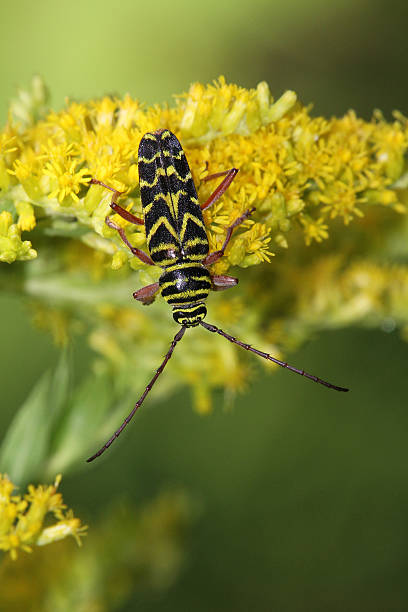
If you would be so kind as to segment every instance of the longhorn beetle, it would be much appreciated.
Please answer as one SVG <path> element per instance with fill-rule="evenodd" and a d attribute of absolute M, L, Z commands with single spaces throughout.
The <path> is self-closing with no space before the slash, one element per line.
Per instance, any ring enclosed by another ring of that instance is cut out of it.
<path fill-rule="evenodd" d="M 200 206 L 189 166 L 183 150 L 176 136 L 167 129 L 160 129 L 152 133 L 146 133 L 141 140 L 138 153 L 138 163 L 141 199 L 144 219 L 140 219 L 119 205 L 116 201 L 122 193 L 93 178 L 89 183 L 101 185 L 113 192 L 110 205 L 114 212 L 131 223 L 145 226 L 147 244 L 150 255 L 130 244 L 123 229 L 108 216 L 105 221 L 109 227 L 115 229 L 133 254 L 146 264 L 160 266 L 163 270 L 158 282 L 144 287 L 134 292 L 133 297 L 144 304 L 151 304 L 159 292 L 172 308 L 173 318 L 182 327 L 176 334 L 164 359 L 132 410 L 115 433 L 87 462 L 92 461 L 106 450 L 120 434 L 141 405 L 171 357 L 177 344 L 182 338 L 187 328 L 201 325 L 207 330 L 218 334 L 235 344 L 261 357 L 334 390 L 345 392 L 349 390 L 335 385 L 294 367 L 246 344 L 213 325 L 203 321 L 207 313 L 205 302 L 211 290 L 223 290 L 233 287 L 238 283 L 238 279 L 224 275 L 211 275 L 208 268 L 223 256 L 234 229 L 251 216 L 255 208 L 248 209 L 227 228 L 225 240 L 220 250 L 209 253 L 209 245 L 202 213 L 221 197 L 239 172 L 235 168 L 207 176 L 204 180 L 225 177 L 207 200 Z"/>

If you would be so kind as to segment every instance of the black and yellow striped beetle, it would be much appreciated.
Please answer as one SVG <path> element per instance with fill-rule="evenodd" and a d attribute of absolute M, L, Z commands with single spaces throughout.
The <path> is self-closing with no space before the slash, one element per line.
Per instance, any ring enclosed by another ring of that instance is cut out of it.
<path fill-rule="evenodd" d="M 177 344 L 182 338 L 187 328 L 201 325 L 210 332 L 218 333 L 229 341 L 270 361 L 334 390 L 345 391 L 349 389 L 334 385 L 277 359 L 242 342 L 213 325 L 203 321 L 207 313 L 205 302 L 211 290 L 225 290 L 238 284 L 238 279 L 224 275 L 211 275 L 208 268 L 223 256 L 234 229 L 251 216 L 255 208 L 248 209 L 227 228 L 225 240 L 220 250 L 209 254 L 209 244 L 202 213 L 221 197 L 239 172 L 235 168 L 207 176 L 205 180 L 225 177 L 207 200 L 200 206 L 189 166 L 183 150 L 176 136 L 167 129 L 161 129 L 144 135 L 141 140 L 138 153 L 138 163 L 141 199 L 144 219 L 140 219 L 117 204 L 117 200 L 122 193 L 93 178 L 90 184 L 99 184 L 113 192 L 110 205 L 114 212 L 131 223 L 144 225 L 150 256 L 130 244 L 123 229 L 108 216 L 105 220 L 108 226 L 115 229 L 133 254 L 146 264 L 160 266 L 163 270 L 158 282 L 144 287 L 133 293 L 133 297 L 144 304 L 150 304 L 159 292 L 172 308 L 174 320 L 181 326 L 160 366 L 130 413 L 119 428 L 97 453 L 89 458 L 88 463 L 104 452 L 120 434 L 141 405 L 169 360 Z"/>

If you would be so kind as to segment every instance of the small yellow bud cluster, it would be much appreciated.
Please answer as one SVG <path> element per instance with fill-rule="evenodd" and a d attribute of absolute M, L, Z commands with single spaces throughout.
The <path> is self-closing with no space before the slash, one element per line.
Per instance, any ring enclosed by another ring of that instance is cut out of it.
<path fill-rule="evenodd" d="M 31 552 L 33 546 L 42 546 L 62 539 L 70 535 L 74 537 L 79 545 L 86 529 L 81 523 L 79 519 L 75 518 L 71 510 L 67 510 L 61 495 L 57 490 L 62 476 L 57 476 L 54 484 L 49 486 L 41 485 L 37 486 L 29 485 L 27 493 L 23 496 L 13 494 L 15 486 L 6 475 L 0 475 L 0 549 L 10 553 L 12 559 L 16 559 L 19 550 Z M 55 523 L 49 526 L 45 526 L 45 521 L 49 519 L 49 515 L 53 516 Z"/>

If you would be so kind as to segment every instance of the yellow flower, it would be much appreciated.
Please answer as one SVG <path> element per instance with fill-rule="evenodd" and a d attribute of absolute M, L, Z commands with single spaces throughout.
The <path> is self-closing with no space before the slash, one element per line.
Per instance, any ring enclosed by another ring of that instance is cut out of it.
<path fill-rule="evenodd" d="M 316 242 L 320 242 L 328 238 L 328 225 L 324 222 L 323 218 L 313 219 L 307 215 L 301 215 L 301 222 L 304 227 L 305 239 L 306 244 L 309 245 L 314 239 Z"/>
<path fill-rule="evenodd" d="M 408 203 L 408 122 L 399 114 L 389 123 L 377 112 L 369 122 L 350 111 L 340 118 L 314 117 L 291 90 L 274 100 L 265 82 L 250 90 L 220 79 L 209 85 L 196 83 L 171 106 L 145 106 L 129 96 L 70 103 L 60 112 L 26 113 L 26 121 L 15 126 L 12 120 L 0 134 L 0 142 L 5 144 L 0 163 L 0 260 L 10 262 L 37 256 L 29 241 L 21 242 L 21 232 L 34 230 L 45 256 L 25 269 L 23 288 L 35 298 L 39 322 L 64 342 L 73 329 L 87 329 L 90 343 L 98 355 L 97 371 L 114 373 L 119 390 L 135 385 L 135 393 L 157 364 L 157 356 L 166 352 L 173 329 L 167 306 L 159 299 L 152 308 L 135 309 L 130 306 L 133 289 L 158 281 L 161 269 L 141 263 L 104 219 L 110 214 L 133 246 L 147 250 L 144 226 L 135 226 L 111 211 L 112 192 L 98 185 L 89 185 L 91 176 L 120 191 L 119 204 L 139 217 L 142 213 L 137 160 L 139 141 L 145 133 L 165 126 L 175 133 L 186 152 L 201 203 L 206 201 L 221 179 L 205 180 L 206 176 L 235 168 L 240 171 L 223 196 L 204 215 L 211 252 L 222 247 L 227 229 L 249 207 L 256 208 L 252 216 L 233 233 L 224 257 L 212 267 L 212 274 L 229 274 L 231 267 L 259 266 L 249 277 L 230 271 L 247 285 L 246 315 L 231 317 L 240 338 L 252 337 L 258 346 L 266 329 L 278 330 L 281 347 L 293 348 L 316 327 L 352 320 L 358 311 L 369 318 L 380 298 L 346 283 L 348 290 L 359 294 L 350 301 L 344 287 L 325 293 L 316 289 L 323 268 L 308 266 L 309 259 L 319 259 L 319 243 L 326 241 L 323 259 L 346 248 L 352 260 L 354 252 L 370 254 L 375 250 L 383 225 L 389 234 L 381 252 L 404 259 L 406 239 L 406 207 Z M 163 380 L 159 388 L 167 391 L 180 382 L 190 383 L 199 410 L 208 411 L 213 387 L 238 388 L 245 374 L 232 346 L 223 347 L 222 360 L 210 344 L 215 338 L 199 341 L 187 334 L 183 342 L 186 354 L 193 349 L 201 368 L 199 376 L 183 358 L 183 351 L 176 351 L 169 365 L 177 375 Z M 315 288 L 314 295 L 330 304 L 330 315 L 320 323 L 307 319 L 303 305 L 293 318 L 294 304 L 303 276 Z M 395 292 L 390 304 L 404 326 L 404 297 Z M 211 309 L 230 299 L 221 294 L 211 295 Z M 114 317 L 105 315 L 113 307 Z"/>
<path fill-rule="evenodd" d="M 16 210 L 19 216 L 18 219 L 18 227 L 23 231 L 29 231 L 35 228 L 36 222 L 33 206 L 27 202 L 21 201 L 15 203 Z"/>
<path fill-rule="evenodd" d="M 11 263 L 17 260 L 29 260 L 33 259 L 37 256 L 37 252 L 33 249 L 30 241 L 21 241 L 21 231 L 17 224 L 13 224 L 13 219 L 11 213 L 4 211 L 0 213 L 0 261 Z"/>
<path fill-rule="evenodd" d="M 44 174 L 50 176 L 52 180 L 51 184 L 54 188 L 48 195 L 49 198 L 57 198 L 61 204 L 69 195 L 75 202 L 79 201 L 78 193 L 82 185 L 87 184 L 91 178 L 89 172 L 86 168 L 78 169 L 78 160 L 67 160 L 63 163 L 56 160 L 51 160 L 45 164 Z"/>
<path fill-rule="evenodd" d="M 58 218 L 73 214 L 73 222 L 87 231 L 85 243 L 115 256 L 112 266 L 116 271 L 123 266 L 125 255 L 117 255 L 118 247 L 136 265 L 116 233 L 105 228 L 104 220 L 109 211 L 110 194 L 95 186 L 86 189 L 90 178 L 94 177 L 128 194 L 120 203 L 140 215 L 141 207 L 138 185 L 137 152 L 140 139 L 145 132 L 165 126 L 173 130 L 180 138 L 199 186 L 200 197 L 203 202 L 214 188 L 213 182 L 198 181 L 198 177 L 235 167 L 241 171 L 220 201 L 205 213 L 211 244 L 218 244 L 226 227 L 251 205 L 257 207 L 252 219 L 257 229 L 251 230 L 263 238 L 242 240 L 242 229 L 232 236 L 230 251 L 235 254 L 217 267 L 226 271 L 232 263 L 245 266 L 268 262 L 270 253 L 266 247 L 268 237 L 280 248 L 289 248 L 291 233 L 302 227 L 306 244 L 328 238 L 332 220 L 339 217 L 346 224 L 359 217 L 374 203 L 405 213 L 402 190 L 397 183 L 404 175 L 408 136 L 407 122 L 397 114 L 394 123 L 387 123 L 378 112 L 369 123 L 350 112 L 341 118 L 310 117 L 309 108 L 301 105 L 293 92 L 287 91 L 275 102 L 263 81 L 254 90 L 228 84 L 223 77 L 207 86 L 195 82 L 187 94 L 177 98 L 175 107 L 145 107 L 128 96 L 123 99 L 109 97 L 87 102 L 69 104 L 65 109 L 28 124 L 19 134 L 9 124 L 0 135 L 0 143 L 4 141 L 3 171 L 0 163 L 0 187 L 4 176 L 5 202 L 11 200 L 21 206 L 24 198 L 17 181 L 21 184 L 31 206 L 40 207 L 51 225 L 58 225 Z M 139 247 L 146 248 L 143 229 L 131 228 Z M 19 227 L 32 230 L 34 223 L 20 219 Z M 130 224 L 119 218 L 119 223 L 126 228 Z"/>
<path fill-rule="evenodd" d="M 36 542 L 36 546 L 43 546 L 56 541 L 62 540 L 69 536 L 73 536 L 79 546 L 82 544 L 80 538 L 84 535 L 87 528 L 81 525 L 80 519 L 73 517 L 72 511 L 68 511 L 65 517 L 52 526 L 44 528 L 41 532 Z"/>
<path fill-rule="evenodd" d="M 81 524 L 79 519 L 74 518 L 72 511 L 67 511 L 61 495 L 57 490 L 61 480 L 61 475 L 57 476 L 53 485 L 46 486 L 42 485 L 37 486 L 29 485 L 28 492 L 22 497 L 18 495 L 12 495 L 15 487 L 6 475 L 0 475 L 0 549 L 10 553 L 11 559 L 16 560 L 19 549 L 30 553 L 34 545 L 44 545 L 64 538 L 71 534 L 80 545 L 80 539 L 84 534 L 87 528 Z M 45 521 L 49 522 L 50 516 L 55 521 L 53 525 L 45 526 Z"/>

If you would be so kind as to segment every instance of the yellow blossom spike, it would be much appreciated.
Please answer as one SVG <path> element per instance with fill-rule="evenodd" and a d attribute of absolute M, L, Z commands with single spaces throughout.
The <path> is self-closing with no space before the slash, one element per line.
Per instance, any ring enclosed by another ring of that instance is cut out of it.
<path fill-rule="evenodd" d="M 408 187 L 408 122 L 398 112 L 390 123 L 377 111 L 368 122 L 351 110 L 342 117 L 314 117 L 293 91 L 271 93 L 265 81 L 248 90 L 221 78 L 211 85 L 196 83 L 171 106 L 144 106 L 135 99 L 108 97 L 90 101 L 68 102 L 65 108 L 17 125 L 12 119 L 0 133 L 0 261 L 9 262 L 36 257 L 30 242 L 21 240 L 21 232 L 33 228 L 31 212 L 37 220 L 35 235 L 45 254 L 25 269 L 20 286 L 35 302 L 35 313 L 41 311 L 41 324 L 64 339 L 73 330 L 86 329 L 98 359 L 93 365 L 98 373 L 113 372 L 119 388 L 137 392 L 159 353 L 165 354 L 171 330 L 165 305 L 158 299 L 152 307 L 134 309 L 129 295 L 141 286 L 157 282 L 160 271 L 133 257 L 116 232 L 105 225 L 105 217 L 110 213 L 111 194 L 99 186 L 88 184 L 91 176 L 124 192 L 119 204 L 138 217 L 142 214 L 136 153 L 143 134 L 167 127 L 179 138 L 189 161 L 200 202 L 205 202 L 215 186 L 204 178 L 236 167 L 240 171 L 221 199 L 203 213 L 211 251 L 221 247 L 227 227 L 249 207 L 257 208 L 252 219 L 233 235 L 224 256 L 211 267 L 212 274 L 232 274 L 242 281 L 238 290 L 245 305 L 243 316 L 234 311 L 230 318 L 233 332 L 259 346 L 267 331 L 271 345 L 279 338 L 278 350 L 293 348 L 315 330 L 340 323 L 361 320 L 370 325 L 388 316 L 407 329 L 405 268 L 400 272 L 398 285 L 389 281 L 395 272 L 391 265 L 383 272 L 368 270 L 372 253 L 401 262 L 406 259 Z M 206 406 L 211 390 L 218 387 L 235 391 L 242 384 L 243 368 L 232 347 L 223 348 L 227 369 L 208 340 L 185 334 L 184 349 L 172 357 L 173 376 L 166 390 L 182 384 L 198 384 L 184 355 L 197 354 L 209 394 L 197 399 L 197 406 Z M 334 275 L 325 286 L 324 264 L 345 250 L 353 265 L 353 257 L 368 257 L 349 279 L 346 289 L 337 287 Z M 146 249 L 145 230 L 115 216 L 115 221 L 134 248 Z M 366 278 L 385 287 L 388 281 L 393 296 L 382 310 L 379 305 L 386 291 L 376 293 L 360 285 Z M 309 309 L 302 299 L 294 316 L 302 278 L 307 278 Z M 212 313 L 228 300 L 222 292 L 210 296 Z M 237 267 L 256 266 L 258 270 L 240 275 Z M 327 312 L 319 312 L 318 305 L 326 303 Z M 320 262 L 320 267 L 307 264 L 312 259 Z M 318 259 L 325 241 L 323 263 Z M 378 254 L 378 236 L 384 242 Z M 273 250 L 279 255 L 272 261 Z"/>
<path fill-rule="evenodd" d="M 87 528 L 81 524 L 80 520 L 74 517 L 72 511 L 68 510 L 63 502 L 61 494 L 56 491 L 61 481 L 61 475 L 57 476 L 53 485 L 29 485 L 28 492 L 23 496 L 13 494 L 15 487 L 6 475 L 0 474 L 0 549 L 10 553 L 11 559 L 16 560 L 19 549 L 29 553 L 35 545 L 42 546 L 62 539 L 70 535 L 80 544 L 80 539 L 84 534 Z M 44 525 L 49 522 L 50 518 L 56 522 L 52 525 Z"/>
<path fill-rule="evenodd" d="M 105 232 L 104 222 L 109 202 L 96 188 L 86 189 L 90 178 L 95 177 L 131 194 L 131 210 L 140 210 L 140 198 L 137 190 L 138 176 L 135 152 L 144 133 L 167 125 L 180 136 L 195 175 L 200 177 L 209 165 L 209 173 L 235 167 L 241 172 L 219 206 L 208 212 L 211 233 L 219 233 L 241 212 L 249 206 L 255 206 L 273 241 L 286 245 L 286 234 L 302 228 L 306 245 L 328 239 L 332 220 L 340 217 L 346 225 L 365 214 L 365 210 L 374 203 L 404 212 L 403 192 L 408 144 L 408 129 L 406 120 L 396 113 L 394 123 L 387 123 L 378 111 L 371 122 L 364 121 L 351 112 L 340 118 L 311 117 L 308 108 L 300 104 L 294 91 L 286 91 L 274 102 L 266 82 L 262 82 L 254 89 L 247 89 L 226 82 L 224 76 L 209 85 L 194 83 L 186 95 L 178 97 L 174 108 L 146 107 L 127 96 L 123 99 L 109 97 L 82 103 L 72 103 L 59 113 L 51 112 L 43 120 L 41 113 L 24 123 L 24 130 L 19 133 L 10 123 L 0 134 L 0 183 L 6 200 L 20 207 L 29 205 L 40 208 L 52 225 L 61 217 L 71 214 L 73 223 L 105 238 L 101 241 L 87 234 L 86 243 L 109 252 L 108 240 L 121 247 L 115 232 Z M 264 240 L 251 242 L 251 248 L 263 245 L 259 253 L 248 251 L 237 235 L 231 241 L 232 261 L 253 265 L 269 260 Z M 4 262 L 33 257 L 33 251 L 15 253 L 3 242 L 0 257 Z M 34 217 L 28 213 L 18 220 L 18 228 L 28 231 L 34 228 Z M 30 99 L 40 101 L 45 98 L 40 86 L 34 84 Z M 120 267 L 118 259 L 113 267 Z"/>

